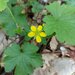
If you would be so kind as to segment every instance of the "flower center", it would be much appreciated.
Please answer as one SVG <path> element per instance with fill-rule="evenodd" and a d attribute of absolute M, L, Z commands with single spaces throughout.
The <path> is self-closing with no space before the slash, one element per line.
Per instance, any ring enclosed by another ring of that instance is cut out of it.
<path fill-rule="evenodd" d="M 35 36 L 39 36 L 39 33 L 41 33 L 37 30 L 36 29 Z"/>

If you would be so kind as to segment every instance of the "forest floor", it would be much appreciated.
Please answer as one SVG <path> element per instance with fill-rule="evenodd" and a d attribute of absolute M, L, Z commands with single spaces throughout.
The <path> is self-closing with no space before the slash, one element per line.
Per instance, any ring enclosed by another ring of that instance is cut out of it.
<path fill-rule="evenodd" d="M 54 35 L 52 38 L 53 39 L 51 39 L 49 44 L 50 50 L 48 50 L 48 48 L 43 50 L 42 55 L 43 63 L 43 67 L 42 68 L 40 67 L 34 70 L 34 73 L 31 75 L 75 75 L 75 47 L 74 46 L 70 46 L 59 43 L 56 39 Z M 3 51 L 4 48 L 8 46 L 7 45 L 11 43 L 11 40 L 9 39 L 7 40 L 5 35 L 3 31 L 0 31 L 0 65 L 3 66 L 3 62 L 2 64 L 1 58 Z M 0 75 L 14 75 L 11 73 L 5 73 L 3 68 L 1 66 L 0 71 Z M 18 40 L 17 38 L 16 43 Z M 13 39 L 14 41 L 14 38 Z"/>

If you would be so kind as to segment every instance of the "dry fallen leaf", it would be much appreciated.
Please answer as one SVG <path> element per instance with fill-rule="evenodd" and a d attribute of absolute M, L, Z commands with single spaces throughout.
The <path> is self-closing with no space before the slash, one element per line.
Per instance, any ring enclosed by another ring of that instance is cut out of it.
<path fill-rule="evenodd" d="M 49 54 L 43 54 L 42 57 L 44 61 L 44 64 L 42 69 L 41 67 L 36 69 L 35 70 L 33 74 L 34 75 L 75 75 L 75 61 L 71 58 L 64 57 L 60 58 L 58 57 L 54 54 L 53 54 L 47 53 Z"/>
<path fill-rule="evenodd" d="M 53 36 L 50 42 L 50 47 L 53 52 L 57 49 L 58 43 L 55 37 L 56 36 Z"/>
<path fill-rule="evenodd" d="M 68 56 L 74 60 L 75 60 L 75 51 L 73 51 L 69 50 L 67 54 L 70 55 Z"/>

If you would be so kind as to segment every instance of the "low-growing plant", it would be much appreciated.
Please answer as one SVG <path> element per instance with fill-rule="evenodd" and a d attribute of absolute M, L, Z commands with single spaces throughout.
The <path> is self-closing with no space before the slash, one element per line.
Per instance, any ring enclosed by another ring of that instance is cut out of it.
<path fill-rule="evenodd" d="M 55 33 L 56 38 L 61 42 L 65 42 L 65 44 L 74 45 L 75 45 L 75 12 L 75 6 L 70 3 L 71 2 L 67 0 L 63 0 L 67 3 L 66 4 L 64 3 L 62 4 L 57 1 L 55 1 L 51 3 L 47 4 L 48 3 L 44 4 L 40 3 L 39 0 L 0 0 L 0 29 L 4 30 L 6 32 L 6 36 L 7 36 L 9 40 L 9 37 L 17 37 L 18 35 L 19 41 L 17 44 L 14 40 L 11 45 L 8 45 L 4 50 L 3 56 L 3 60 L 5 71 L 5 72 L 9 72 L 13 71 L 14 73 L 14 75 L 31 75 L 35 68 L 42 67 L 43 63 L 43 62 L 42 58 L 41 53 L 38 52 L 39 49 L 41 44 L 47 44 L 47 39 L 50 38 L 53 33 Z M 38 17 L 41 21 L 38 23 L 37 21 Z M 40 14 L 41 12 L 41 16 Z"/>

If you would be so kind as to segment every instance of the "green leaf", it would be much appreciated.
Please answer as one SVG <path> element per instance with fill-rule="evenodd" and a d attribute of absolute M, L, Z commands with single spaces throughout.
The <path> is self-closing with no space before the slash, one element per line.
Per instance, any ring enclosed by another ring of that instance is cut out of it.
<path fill-rule="evenodd" d="M 41 11 L 42 11 L 43 7 L 43 5 L 36 1 L 35 0 L 32 4 L 32 11 L 33 13 L 37 13 Z"/>
<path fill-rule="evenodd" d="M 0 0 L 0 11 L 3 11 L 7 6 L 7 2 L 10 0 Z"/>
<path fill-rule="evenodd" d="M 4 28 L 4 30 L 7 34 L 7 35 L 11 36 L 15 36 L 16 25 L 11 16 L 8 10 L 6 8 L 4 11 L 0 13 L 0 24 L 4 26 L 3 30 Z"/>
<path fill-rule="evenodd" d="M 20 34 L 24 31 L 23 30 L 21 27 L 17 27 L 16 31 L 14 31 L 18 34 Z"/>
<path fill-rule="evenodd" d="M 29 32 L 30 29 L 29 28 L 28 21 L 27 23 L 26 15 L 25 15 L 21 13 L 24 8 L 21 6 L 16 6 L 11 8 L 12 10 L 12 12 L 16 20 L 19 25 L 19 26 L 24 28 L 26 32 Z"/>
<path fill-rule="evenodd" d="M 36 0 L 28 0 L 28 2 L 24 5 L 27 7 L 32 6 L 32 12 L 35 13 L 39 13 L 41 11 L 43 11 L 41 10 L 45 7 Z"/>
<path fill-rule="evenodd" d="M 55 32 L 56 34 L 57 39 L 62 42 L 64 42 L 64 41 L 68 44 L 75 45 L 75 35 L 74 37 L 75 31 L 75 7 L 66 5 L 65 4 L 61 5 L 57 2 L 53 2 L 55 3 L 51 3 L 50 5 L 46 6 L 46 8 L 50 13 L 50 15 L 45 16 L 43 20 L 45 23 L 46 21 L 46 24 L 44 28 L 45 31 L 47 35 L 50 35 Z"/>
<path fill-rule="evenodd" d="M 17 2 L 17 0 L 9 0 L 8 6 L 9 5 L 16 4 Z"/>
<path fill-rule="evenodd" d="M 15 44 L 14 44 L 6 49 L 4 53 L 4 55 L 6 55 L 5 59 L 4 57 L 4 62 L 5 70 L 6 72 L 10 72 L 11 71 L 15 68 L 15 73 L 14 71 L 15 75 L 31 75 L 32 71 L 33 73 L 34 68 L 36 68 L 42 66 L 42 61 L 41 56 L 42 55 L 38 54 L 37 55 L 38 47 L 32 44 L 26 43 L 24 43 L 20 49 L 19 45 Z"/>
<path fill-rule="evenodd" d="M 15 36 L 16 35 L 15 31 L 16 33 L 16 26 L 14 22 L 10 22 L 12 23 L 7 23 L 9 24 L 5 26 L 4 29 L 4 30 L 7 34 L 7 35 L 11 36 Z"/>
<path fill-rule="evenodd" d="M 16 24 L 19 25 L 19 27 L 20 27 L 25 30 L 23 34 L 24 35 L 26 35 L 24 34 L 29 32 L 29 26 L 25 15 L 20 12 L 23 10 L 22 6 L 15 6 L 10 8 L 11 13 L 10 13 L 8 9 L 7 9 L 0 13 L 0 25 L 3 25 L 4 27 L 5 32 L 10 36 L 15 36 L 17 29 Z M 12 15 L 10 14 L 12 13 Z M 11 16 L 13 15 L 13 17 Z M 12 18 L 14 17 L 14 19 Z M 13 20 L 15 19 L 15 21 Z M 14 22 L 16 21 L 16 23 Z"/>
<path fill-rule="evenodd" d="M 64 0 L 68 5 L 75 6 L 75 0 Z"/>

